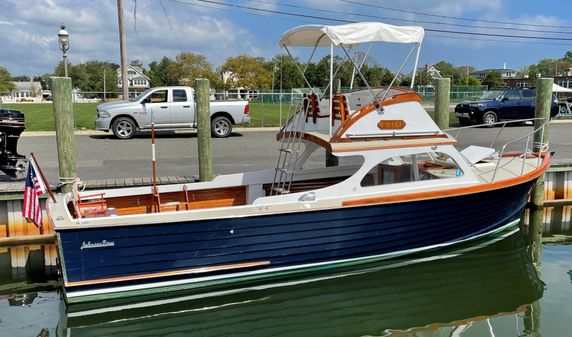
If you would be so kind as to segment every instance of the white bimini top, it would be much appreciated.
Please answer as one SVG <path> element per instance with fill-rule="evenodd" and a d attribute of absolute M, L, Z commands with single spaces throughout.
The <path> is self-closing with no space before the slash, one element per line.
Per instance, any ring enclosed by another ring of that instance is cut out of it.
<path fill-rule="evenodd" d="M 315 46 L 326 47 L 331 45 L 338 46 L 342 45 L 347 46 L 352 46 L 362 43 L 379 42 L 400 43 L 421 44 L 424 37 L 424 28 L 417 26 L 397 26 L 376 22 L 365 22 L 361 23 L 354 23 L 343 25 L 332 26 L 324 25 L 305 25 L 294 28 L 284 33 L 280 40 L 280 46 Z"/>

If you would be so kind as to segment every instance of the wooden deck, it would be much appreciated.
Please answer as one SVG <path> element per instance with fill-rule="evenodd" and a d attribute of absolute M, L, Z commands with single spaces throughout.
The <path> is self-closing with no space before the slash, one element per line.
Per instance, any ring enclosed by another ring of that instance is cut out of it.
<path fill-rule="evenodd" d="M 152 177 L 144 177 L 142 178 L 110 179 L 94 180 L 86 180 L 86 190 L 90 190 L 127 187 L 148 186 L 152 185 Z M 24 190 L 25 180 L 17 180 L 19 181 L 5 182 L 0 182 L 0 200 L 11 200 L 22 199 L 22 195 Z M 157 184 L 160 185 L 184 183 L 190 183 L 198 180 L 198 176 L 166 176 L 166 177 L 157 177 Z M 53 190 L 56 191 L 56 185 L 50 184 Z M 47 193 L 40 197 L 43 198 L 47 197 Z"/>

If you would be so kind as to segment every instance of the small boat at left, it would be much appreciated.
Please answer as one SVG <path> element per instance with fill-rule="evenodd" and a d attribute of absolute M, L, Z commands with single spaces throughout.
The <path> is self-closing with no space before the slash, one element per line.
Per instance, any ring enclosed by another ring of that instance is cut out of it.
<path fill-rule="evenodd" d="M 5 109 L 0 108 L 0 171 L 4 172 L 7 175 L 14 178 L 25 174 L 26 157 L 18 153 L 17 148 L 17 144 L 21 134 L 25 129 L 25 118 L 23 113 L 17 110 Z"/>
<path fill-rule="evenodd" d="M 309 87 L 304 95 L 292 101 L 288 122 L 276 135 L 280 145 L 276 168 L 266 170 L 218 176 L 213 181 L 159 186 L 155 189 L 141 187 L 82 192 L 75 190 L 48 202 L 48 217 L 56 231 L 65 297 L 68 302 L 94 301 L 188 289 L 202 291 L 224 285 L 360 264 L 449 246 L 495 234 L 518 224 L 536 179 L 549 167 L 551 159 L 547 144 L 533 140 L 545 127 L 541 122 L 530 132 L 505 144 L 460 148 L 452 132 L 441 130 L 421 105 L 422 98 L 409 88 L 390 86 L 371 88 L 350 52 L 357 44 L 398 43 L 411 46 L 402 66 L 414 54 L 417 61 L 424 34 L 422 27 L 402 27 L 373 22 L 337 26 L 305 25 L 285 32 L 279 43 L 290 54 L 291 47 L 312 48 L 325 48 L 331 52 L 329 93 L 322 93 Z M 346 93 L 334 93 L 332 87 L 336 72 L 333 52 L 342 51 L 367 87 Z M 305 162 L 319 149 L 324 149 L 340 160 L 340 165 L 308 169 Z"/>

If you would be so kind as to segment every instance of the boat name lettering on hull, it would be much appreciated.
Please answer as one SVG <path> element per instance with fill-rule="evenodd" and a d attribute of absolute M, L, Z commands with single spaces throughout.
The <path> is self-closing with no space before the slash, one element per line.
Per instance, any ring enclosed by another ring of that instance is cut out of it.
<path fill-rule="evenodd" d="M 93 243 L 90 241 L 86 242 L 82 242 L 82 247 L 81 245 L 80 250 L 87 249 L 98 248 L 109 247 L 113 247 L 115 246 L 115 242 L 113 241 L 102 240 L 101 242 L 93 242 Z"/>

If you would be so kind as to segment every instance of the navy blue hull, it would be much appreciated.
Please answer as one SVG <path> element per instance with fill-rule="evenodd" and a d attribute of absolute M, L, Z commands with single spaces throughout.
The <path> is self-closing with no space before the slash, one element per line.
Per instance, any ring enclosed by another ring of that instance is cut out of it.
<path fill-rule="evenodd" d="M 526 204 L 533 181 L 502 189 L 436 199 L 356 207 L 347 207 L 331 210 L 242 218 L 87 229 L 58 230 L 67 281 L 66 291 L 86 290 L 154 282 L 160 277 L 143 279 L 139 276 L 166 273 L 172 274 L 161 276 L 160 280 L 190 279 L 222 274 L 226 275 L 255 270 L 271 269 L 359 258 L 399 252 L 463 240 L 497 229 L 519 218 Z M 173 272 L 199 268 L 236 265 L 251 262 L 265 262 L 265 264 L 233 269 L 178 275 Z M 84 243 L 99 243 L 105 241 L 114 246 L 80 249 Z M 110 283 L 91 283 L 98 279 L 118 279 Z"/>

